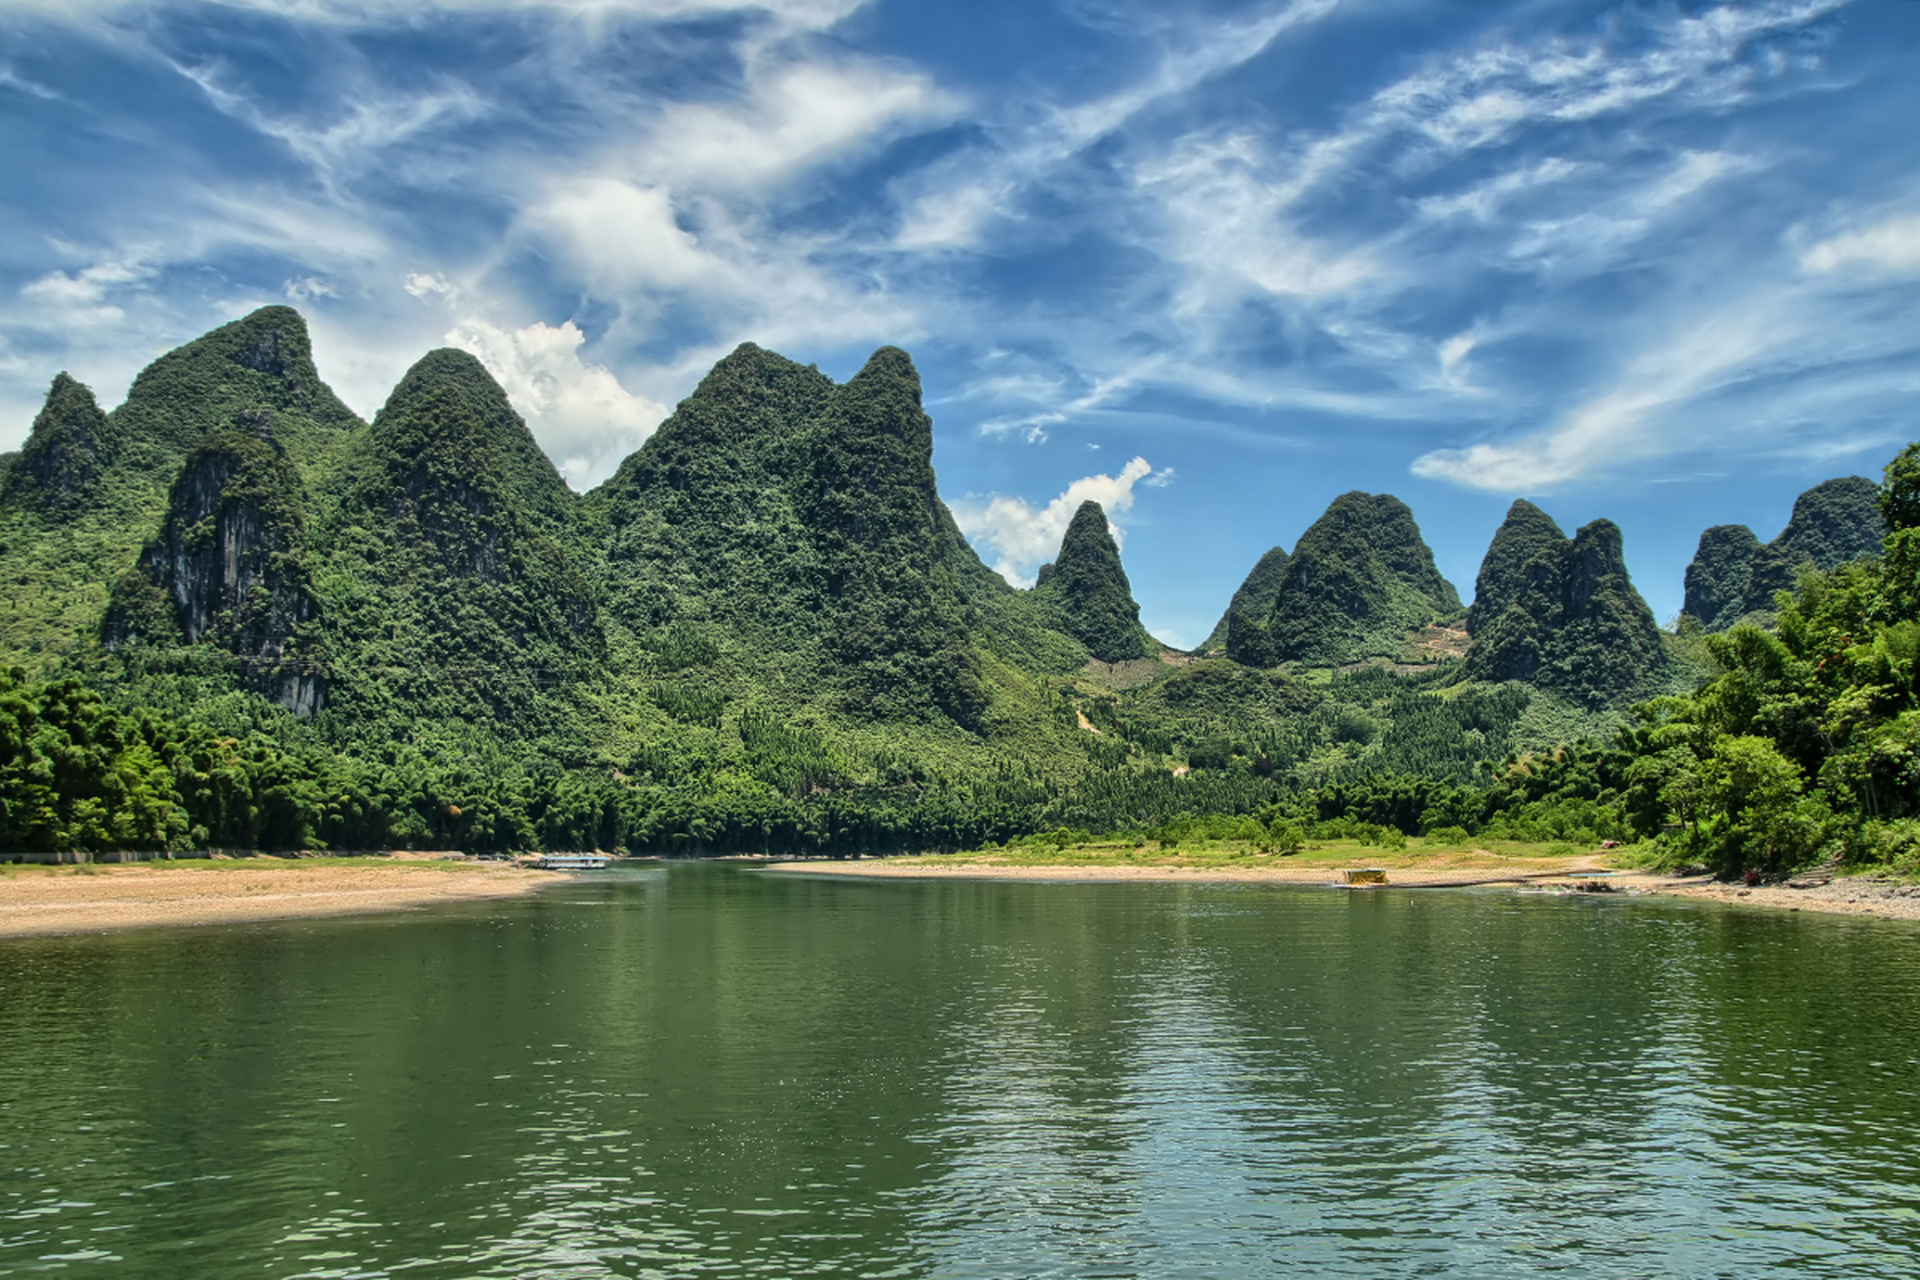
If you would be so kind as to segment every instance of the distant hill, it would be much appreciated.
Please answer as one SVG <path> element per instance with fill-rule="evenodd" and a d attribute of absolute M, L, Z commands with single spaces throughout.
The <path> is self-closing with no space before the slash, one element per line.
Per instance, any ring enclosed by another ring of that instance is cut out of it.
<path fill-rule="evenodd" d="M 1772 615 L 1776 593 L 1793 588 L 1799 570 L 1808 564 L 1824 570 L 1879 555 L 1885 526 L 1877 505 L 1878 485 L 1858 476 L 1832 479 L 1805 491 L 1796 499 L 1790 520 L 1779 536 L 1763 546 L 1745 525 L 1716 526 L 1703 532 L 1696 555 L 1686 571 L 1683 613 L 1711 631 L 1723 631 L 1750 614 Z"/>
<path fill-rule="evenodd" d="M 228 430 L 249 432 L 270 419 L 272 437 L 303 478 L 326 471 L 347 439 L 365 426 L 324 384 L 316 371 L 304 320 L 291 308 L 272 305 L 162 355 L 137 376 L 124 403 L 102 418 L 90 390 L 64 374 L 55 379 L 18 464 L 9 470 L 0 497 L 0 573 L 14 587 L 0 603 L 0 650 L 11 650 L 33 667 L 44 667 L 81 645 L 97 642 L 110 590 L 128 572 L 165 516 L 170 492 L 191 451 L 207 436 Z"/>
<path fill-rule="evenodd" d="M 1201 652 L 1224 651 L 1227 644 L 1231 620 L 1237 612 L 1243 619 L 1263 621 L 1269 617 L 1289 560 L 1289 555 L 1283 548 L 1276 546 L 1263 554 L 1230 599 L 1227 609 L 1200 648 Z"/>
<path fill-rule="evenodd" d="M 1084 644 L 1092 657 L 1108 663 L 1157 656 L 1163 647 L 1145 630 L 1103 508 L 1098 502 L 1086 501 L 1077 510 L 1064 535 L 1058 557 L 1038 571 L 1033 597 L 1052 626 Z"/>
<path fill-rule="evenodd" d="M 1610 520 L 1588 523 L 1569 541 L 1550 517 L 1531 503 L 1516 500 L 1492 542 L 1477 579 L 1475 601 L 1466 618 L 1471 639 L 1466 671 L 1475 678 L 1488 681 L 1521 680 L 1597 708 L 1650 693 L 1666 667 L 1665 649 L 1651 611 L 1633 587 L 1624 560 L 1621 531 Z"/>
<path fill-rule="evenodd" d="M 1409 508 L 1394 496 L 1352 492 L 1335 499 L 1326 512 L 1303 534 L 1283 569 L 1271 608 L 1263 619 L 1242 614 L 1246 624 L 1235 629 L 1230 608 L 1227 656 L 1259 667 L 1285 661 L 1330 665 L 1405 653 L 1408 633 L 1461 611 L 1457 592 L 1439 573 Z"/>

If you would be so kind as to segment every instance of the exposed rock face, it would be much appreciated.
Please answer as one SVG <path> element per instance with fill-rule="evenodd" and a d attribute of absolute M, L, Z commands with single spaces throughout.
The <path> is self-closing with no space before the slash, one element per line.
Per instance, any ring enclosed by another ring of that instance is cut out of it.
<path fill-rule="evenodd" d="M 1778 537 L 1763 546 L 1743 524 L 1708 528 L 1687 571 L 1684 614 L 1701 622 L 1708 630 L 1723 631 L 1750 614 L 1772 614 L 1776 593 L 1793 588 L 1799 571 L 1808 565 L 1827 570 L 1856 559 L 1878 556 L 1886 529 L 1878 508 L 1878 486 L 1863 477 L 1845 477 L 1827 481 L 1802 493 L 1795 502 L 1791 519 Z"/>
<path fill-rule="evenodd" d="M 1271 645 L 1264 650 L 1245 627 L 1238 643 L 1229 635 L 1229 656 L 1249 663 L 1260 657 L 1318 664 L 1335 664 L 1401 653 L 1409 631 L 1459 611 L 1458 593 L 1440 575 L 1409 508 L 1394 496 L 1352 492 L 1335 499 L 1323 516 L 1304 533 L 1287 564 L 1265 629 Z"/>
<path fill-rule="evenodd" d="M 1262 556 L 1231 598 L 1227 609 L 1207 639 L 1201 646 L 1202 651 L 1221 649 L 1227 645 L 1231 619 L 1236 612 L 1241 615 L 1244 623 L 1256 623 L 1270 616 L 1290 557 L 1284 549 L 1276 546 Z"/>
<path fill-rule="evenodd" d="M 1108 663 L 1158 655 L 1160 647 L 1139 623 L 1139 613 L 1102 505 L 1088 500 L 1079 507 L 1067 528 L 1057 560 L 1042 569 L 1035 586 L 1036 598 L 1049 609 L 1057 627 L 1086 646 L 1092 656 Z"/>
<path fill-rule="evenodd" d="M 110 429 L 107 417 L 100 409 L 91 390 L 63 372 L 56 376 L 16 463 L 6 470 L 4 481 L 7 498 L 34 502 L 50 514 L 70 512 L 81 504 L 108 461 Z"/>
<path fill-rule="evenodd" d="M 1468 672 L 1477 679 L 1526 681 L 1596 707 L 1644 693 L 1665 667 L 1665 652 L 1653 615 L 1632 585 L 1624 561 L 1621 531 L 1610 520 L 1593 521 L 1568 541 L 1549 517 L 1531 504 L 1517 501 L 1493 542 L 1478 578 L 1482 593 L 1468 619 L 1473 641 L 1467 660 Z"/>
<path fill-rule="evenodd" d="M 138 567 L 117 584 L 104 629 L 110 647 L 137 639 L 215 644 L 241 660 L 243 682 L 303 716 L 320 709 L 326 689 L 309 640 L 300 631 L 316 612 L 305 565 L 305 526 L 298 475 L 274 440 L 237 429 L 208 436 L 193 450 L 173 487 L 160 534 L 143 552 Z M 264 425 L 271 417 L 261 416 L 249 425 Z"/>

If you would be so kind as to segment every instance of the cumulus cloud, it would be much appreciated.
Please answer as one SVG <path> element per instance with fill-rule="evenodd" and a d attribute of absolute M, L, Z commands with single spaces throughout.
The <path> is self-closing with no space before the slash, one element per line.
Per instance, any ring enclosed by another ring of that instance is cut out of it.
<path fill-rule="evenodd" d="M 1039 509 L 1022 498 L 994 494 L 984 501 L 969 499 L 950 505 L 956 522 L 974 545 L 995 557 L 993 568 L 1015 587 L 1030 587 L 1039 565 L 1054 558 L 1074 513 L 1085 501 L 1098 501 L 1109 516 L 1109 526 L 1117 541 L 1124 538 L 1122 529 L 1111 521 L 1112 515 L 1132 508 L 1135 487 L 1142 482 L 1158 487 L 1171 481 L 1172 469 L 1157 473 L 1143 457 L 1136 456 L 1123 467 L 1117 476 L 1101 474 L 1074 480 L 1064 492 Z"/>
<path fill-rule="evenodd" d="M 570 320 L 557 327 L 538 322 L 511 331 L 480 321 L 469 321 L 447 334 L 446 341 L 475 355 L 501 384 L 563 476 L 577 489 L 584 489 L 611 474 L 621 460 L 643 442 L 667 414 L 666 407 L 628 391 L 607 367 L 580 358 L 586 335 Z"/>
<path fill-rule="evenodd" d="M 34 279 L 21 288 L 20 297 L 57 316 L 67 325 L 92 326 L 113 324 L 125 319 L 125 309 L 108 298 L 129 286 L 141 285 L 156 274 L 152 265 L 137 261 L 108 261 L 73 271 L 53 271 Z"/>

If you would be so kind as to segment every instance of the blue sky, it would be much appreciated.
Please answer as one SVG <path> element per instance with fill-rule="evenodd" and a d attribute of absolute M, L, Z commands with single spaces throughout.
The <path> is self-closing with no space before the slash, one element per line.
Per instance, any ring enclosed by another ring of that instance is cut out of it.
<path fill-rule="evenodd" d="M 221 5 L 98 0 L 0 0 L 0 448 L 20 440 L 52 374 L 66 368 L 112 403 L 153 355 L 262 303 L 292 300 L 311 320 L 322 374 L 364 415 L 425 349 L 459 344 L 485 359 L 576 488 L 602 480 L 722 353 L 749 339 L 844 378 L 885 342 L 913 352 L 926 385 L 942 491 L 985 559 L 1022 581 L 1049 555 L 1080 497 L 1107 503 L 1149 628 L 1174 643 L 1197 643 L 1262 550 L 1292 543 L 1336 494 L 1355 488 L 1400 495 L 1464 595 L 1508 502 L 1529 496 L 1571 530 L 1602 515 L 1623 525 L 1634 579 L 1664 622 L 1679 610 L 1682 571 L 1703 526 L 1741 521 L 1772 537 L 1800 489 L 1836 474 L 1870 474 L 1920 429 L 1920 4 L 1913 0 L 1596 3 L 1585 0 L 772 0 L 746 6 L 719 0 L 249 0 Z"/>

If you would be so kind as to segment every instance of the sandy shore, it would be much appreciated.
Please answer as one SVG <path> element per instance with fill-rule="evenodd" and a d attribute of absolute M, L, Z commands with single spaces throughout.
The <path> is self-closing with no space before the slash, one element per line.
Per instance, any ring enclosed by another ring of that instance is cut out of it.
<path fill-rule="evenodd" d="M 1409 865 L 1389 868 L 1389 888 L 1441 888 L 1485 885 L 1570 892 L 1577 881 L 1605 883 L 1608 893 L 1657 894 L 1721 901 L 1736 905 L 1920 921 L 1920 887 L 1866 876 L 1842 877 L 1809 876 L 1778 885 L 1747 887 L 1713 881 L 1707 877 L 1680 877 L 1637 872 L 1615 872 L 1598 878 L 1583 875 L 1598 868 L 1598 857 L 1559 860 L 1533 859 L 1507 866 Z M 1064 865 L 999 864 L 956 856 L 951 859 L 867 859 L 855 861 L 810 861 L 774 864 L 770 871 L 862 877 L 1008 879 L 1065 882 L 1265 883 L 1326 886 L 1337 884 L 1337 872 L 1324 863 L 1216 868 L 1139 865 L 1068 864 Z"/>
<path fill-rule="evenodd" d="M 316 865 L 296 860 L 261 858 L 212 863 L 99 865 L 80 870 L 73 867 L 9 867 L 0 872 L 0 937 L 83 933 L 162 926 L 214 924 L 410 910 L 448 902 L 521 895 L 568 878 L 561 874 L 494 864 L 439 865 L 399 860 L 387 865 Z"/>

